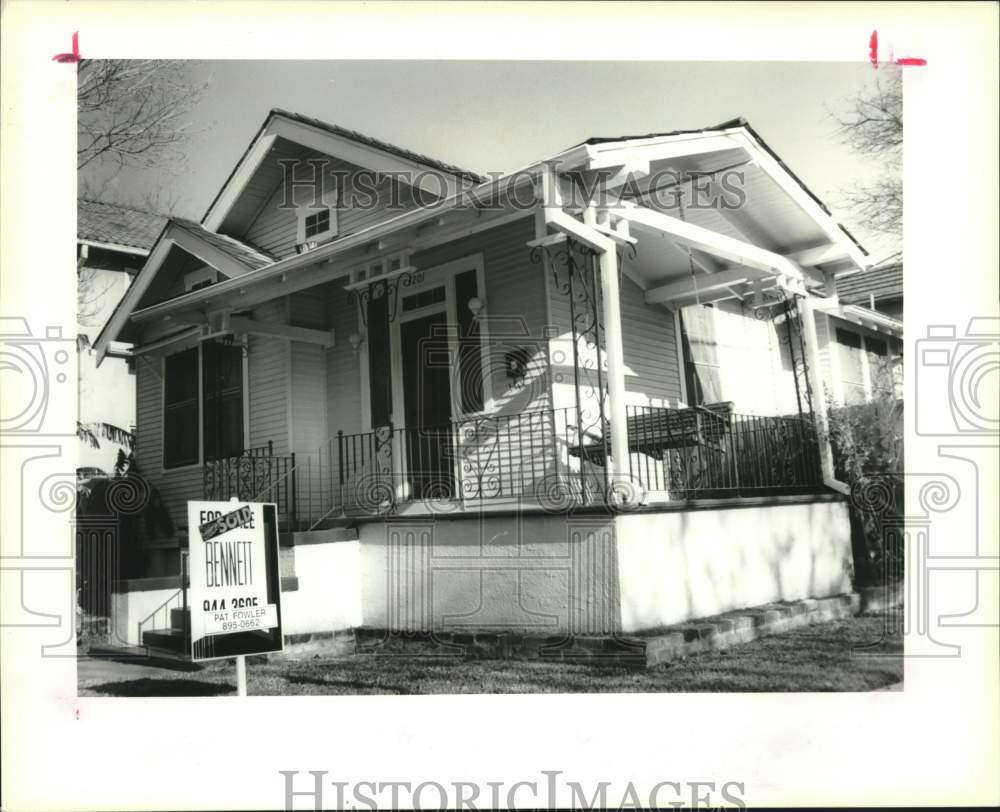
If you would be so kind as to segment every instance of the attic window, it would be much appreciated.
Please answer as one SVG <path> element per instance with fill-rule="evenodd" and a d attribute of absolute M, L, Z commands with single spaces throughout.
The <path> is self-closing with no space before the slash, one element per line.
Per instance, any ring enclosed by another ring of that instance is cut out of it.
<path fill-rule="evenodd" d="M 216 270 L 207 267 L 185 274 L 184 281 L 185 292 L 190 292 L 210 286 L 218 281 Z"/>
<path fill-rule="evenodd" d="M 330 209 L 323 210 L 306 216 L 304 220 L 304 235 L 307 240 L 330 230 Z"/>
<path fill-rule="evenodd" d="M 330 207 L 317 208 L 314 206 L 300 207 L 298 214 L 298 244 L 302 244 L 314 242 L 337 235 L 337 229 L 336 211 Z"/>

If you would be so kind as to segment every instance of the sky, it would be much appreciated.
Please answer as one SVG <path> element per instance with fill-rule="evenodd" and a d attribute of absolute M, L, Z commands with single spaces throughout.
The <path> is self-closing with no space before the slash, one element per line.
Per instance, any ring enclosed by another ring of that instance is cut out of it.
<path fill-rule="evenodd" d="M 272 107 L 312 116 L 481 173 L 512 171 L 593 136 L 633 135 L 709 126 L 742 116 L 878 260 L 899 249 L 896 241 L 867 229 L 838 204 L 845 189 L 878 173 L 880 167 L 867 157 L 854 154 L 839 142 L 831 112 L 842 110 L 851 97 L 874 82 L 875 71 L 869 63 L 718 62 L 332 61 L 201 61 L 185 66 L 194 83 L 207 85 L 189 120 L 193 132 L 185 147 L 186 161 L 168 169 L 125 169 L 108 181 L 108 173 L 94 173 L 98 181 L 107 181 L 100 196 L 112 202 L 135 202 L 155 194 L 172 203 L 175 215 L 199 220 Z"/>

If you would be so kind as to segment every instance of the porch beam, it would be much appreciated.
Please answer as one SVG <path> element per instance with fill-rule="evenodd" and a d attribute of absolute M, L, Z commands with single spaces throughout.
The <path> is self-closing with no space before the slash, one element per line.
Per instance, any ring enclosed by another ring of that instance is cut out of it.
<path fill-rule="evenodd" d="M 623 204 L 611 210 L 612 215 L 670 235 L 674 242 L 686 247 L 694 248 L 724 259 L 732 263 L 771 273 L 780 273 L 804 285 L 805 281 L 802 271 L 786 258 L 771 251 L 645 207 Z"/>
<path fill-rule="evenodd" d="M 690 297 L 739 284 L 762 279 L 769 275 L 764 272 L 740 268 L 705 274 L 696 278 L 687 277 L 681 280 L 656 287 L 646 291 L 645 300 L 647 304 L 660 304 Z M 736 291 L 730 291 L 735 297 Z"/>
<path fill-rule="evenodd" d="M 682 140 L 675 137 L 669 141 L 637 147 L 614 144 L 604 149 L 595 149 L 588 165 L 588 169 L 596 169 L 619 166 L 637 158 L 639 154 L 629 155 L 634 151 L 641 154 L 642 160 L 646 162 L 657 161 L 743 148 L 742 144 L 727 135 L 708 136 L 703 134 L 696 134 L 689 138 Z"/>
<path fill-rule="evenodd" d="M 825 244 L 793 252 L 786 255 L 789 259 L 801 265 L 810 267 L 842 259 L 848 258 L 847 252 L 841 244 Z"/>
<path fill-rule="evenodd" d="M 299 327 L 275 322 L 259 321 L 245 317 L 233 316 L 229 320 L 229 327 L 235 333 L 240 334 L 261 335 L 320 345 L 326 347 L 335 347 L 335 330 L 328 331 Z"/>

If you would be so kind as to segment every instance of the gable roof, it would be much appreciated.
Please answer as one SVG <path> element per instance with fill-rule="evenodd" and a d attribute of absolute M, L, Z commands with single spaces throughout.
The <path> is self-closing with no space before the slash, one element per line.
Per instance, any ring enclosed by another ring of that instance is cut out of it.
<path fill-rule="evenodd" d="M 110 247 L 120 246 L 132 249 L 136 252 L 149 253 L 167 222 L 167 217 L 140 210 L 104 202 L 78 198 L 77 225 L 77 236 L 79 240 L 104 244 Z"/>
<path fill-rule="evenodd" d="M 210 231 L 194 221 L 178 218 L 171 218 L 170 223 L 178 226 L 223 252 L 230 257 L 253 270 L 272 264 L 276 258 L 256 246 L 225 235 Z"/>
<path fill-rule="evenodd" d="M 826 205 L 779 156 L 764 140 L 743 116 L 703 128 L 652 133 L 641 135 L 605 137 L 591 137 L 577 146 L 594 145 L 627 141 L 638 141 L 649 139 L 705 134 L 739 128 L 745 130 L 754 140 L 803 191 L 816 203 L 825 214 L 832 218 L 832 213 Z M 852 233 L 840 223 L 836 223 L 837 227 L 847 236 L 863 255 L 868 256 L 868 252 Z"/>
<path fill-rule="evenodd" d="M 873 295 L 876 302 L 903 297 L 903 262 L 890 262 L 839 280 L 837 284 L 838 298 L 845 303 L 868 303 Z"/>
<path fill-rule="evenodd" d="M 278 108 L 273 108 L 268 117 L 278 115 L 289 119 L 313 126 L 331 133 L 406 159 L 440 170 L 477 184 L 484 182 L 488 179 L 476 173 L 417 152 L 412 151 L 350 129 L 345 128 L 314 118 L 291 112 Z"/>
<path fill-rule="evenodd" d="M 436 170 L 466 184 L 477 185 L 485 182 L 487 178 L 465 169 L 328 122 L 277 108 L 273 108 L 245 149 L 201 218 L 202 223 L 211 228 L 219 227 L 240 191 L 273 144 L 276 136 L 334 154 L 344 148 L 345 143 L 353 147 L 352 151 L 375 150 L 386 156 L 390 164 L 396 162 L 393 168 L 424 168 Z M 341 148 L 331 145 L 331 137 Z M 317 136 L 326 143 L 309 143 L 317 141 Z"/>

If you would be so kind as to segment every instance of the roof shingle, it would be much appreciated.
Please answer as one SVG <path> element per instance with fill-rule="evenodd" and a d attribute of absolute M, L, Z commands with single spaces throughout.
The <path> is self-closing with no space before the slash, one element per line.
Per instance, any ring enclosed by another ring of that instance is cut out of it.
<path fill-rule="evenodd" d="M 257 247 L 237 240 L 231 237 L 213 232 L 192 221 L 179 218 L 172 218 L 170 222 L 188 231 L 253 270 L 271 265 L 276 259 Z"/>
<path fill-rule="evenodd" d="M 903 266 L 900 261 L 875 267 L 852 275 L 837 281 L 837 291 L 839 299 L 845 303 L 868 303 L 873 295 L 877 301 L 903 297 Z"/>
<path fill-rule="evenodd" d="M 79 199 L 77 229 L 78 239 L 138 249 L 148 252 L 156 242 L 167 221 L 166 217 L 135 209 L 93 200 Z"/>

